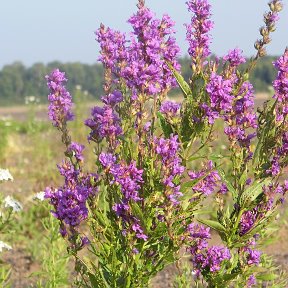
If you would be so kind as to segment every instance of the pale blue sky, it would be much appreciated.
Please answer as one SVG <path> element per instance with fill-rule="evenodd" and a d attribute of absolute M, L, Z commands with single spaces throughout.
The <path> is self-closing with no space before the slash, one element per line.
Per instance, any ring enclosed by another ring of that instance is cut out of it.
<path fill-rule="evenodd" d="M 0 67 L 18 60 L 29 66 L 36 62 L 47 62 L 57 60 L 65 62 L 70 61 L 80 61 L 86 63 L 95 63 L 98 56 L 98 47 L 93 33 L 99 26 L 101 22 L 111 27 L 124 31 L 129 31 L 129 27 L 126 21 L 135 9 L 136 0 L 49 0 L 45 1 L 37 0 L 28 0 L 24 1 L 18 0 L 1 0 L 0 31 L 1 40 L 0 49 Z M 230 49 L 236 47 L 243 49 L 245 55 L 251 56 L 254 52 L 253 44 L 258 36 L 258 29 L 262 22 L 262 13 L 268 9 L 266 0 L 211 0 L 215 28 L 212 33 L 213 37 L 212 51 L 220 56 Z M 182 24 L 189 22 L 189 14 L 186 9 L 185 0 L 146 0 L 147 5 L 159 16 L 167 12 L 177 23 L 177 39 L 185 55 L 187 48 L 185 41 L 185 29 Z M 288 44 L 288 5 L 285 6 L 279 22 L 278 29 L 272 36 L 273 41 L 267 51 L 273 55 L 282 53 Z"/>

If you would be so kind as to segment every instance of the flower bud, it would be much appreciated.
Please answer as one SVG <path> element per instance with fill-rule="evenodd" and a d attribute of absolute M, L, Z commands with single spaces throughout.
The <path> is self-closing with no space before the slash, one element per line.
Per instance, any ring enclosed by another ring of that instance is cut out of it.
<path fill-rule="evenodd" d="M 254 45 L 255 49 L 258 50 L 260 49 L 261 45 L 260 41 L 258 40 L 257 40 Z"/>
<path fill-rule="evenodd" d="M 263 37 L 269 34 L 269 33 L 266 27 L 261 27 L 260 29 L 260 33 Z"/>

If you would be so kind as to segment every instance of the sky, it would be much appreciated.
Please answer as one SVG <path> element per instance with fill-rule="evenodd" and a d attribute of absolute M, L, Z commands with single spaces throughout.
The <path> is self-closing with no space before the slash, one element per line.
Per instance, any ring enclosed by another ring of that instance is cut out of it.
<path fill-rule="evenodd" d="M 125 32 L 131 31 L 126 19 L 136 11 L 137 0 L 50 0 L 46 1 L 36 0 L 27 0 L 23 1 L 17 0 L 0 0 L 1 4 L 0 17 L 0 68 L 19 60 L 28 67 L 37 62 L 47 63 L 52 61 L 93 63 L 97 61 L 99 50 L 94 34 L 101 22 L 110 27 Z M 267 0 L 210 0 L 213 15 L 212 19 L 215 23 L 215 27 L 212 32 L 213 41 L 211 45 L 212 52 L 220 56 L 224 55 L 228 50 L 236 47 L 241 48 L 246 56 L 251 56 L 254 52 L 253 44 L 259 36 L 259 28 L 262 24 L 263 12 L 268 10 Z M 186 9 L 185 0 L 146 0 L 146 4 L 160 17 L 165 13 L 170 15 L 176 23 L 176 37 L 181 48 L 182 55 L 186 55 L 187 47 L 185 40 L 185 28 L 182 24 L 190 22 L 190 15 Z M 281 55 L 288 44 L 288 1 L 282 12 L 277 30 L 272 36 L 273 41 L 267 50 L 270 55 Z"/>

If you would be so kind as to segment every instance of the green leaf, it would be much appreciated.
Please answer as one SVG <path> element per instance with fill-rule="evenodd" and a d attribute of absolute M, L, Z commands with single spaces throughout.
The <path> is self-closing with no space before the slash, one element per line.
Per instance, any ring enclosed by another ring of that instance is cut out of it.
<path fill-rule="evenodd" d="M 189 85 L 185 80 L 181 74 L 177 71 L 174 68 L 170 63 L 166 61 L 166 63 L 169 68 L 173 74 L 180 88 L 183 93 L 185 98 L 187 98 L 188 95 L 192 95 L 192 92 Z"/>
<path fill-rule="evenodd" d="M 261 274 L 256 276 L 257 279 L 259 280 L 268 281 L 272 281 L 279 278 L 280 277 L 276 274 L 272 273 L 264 273 L 266 274 Z"/>
<path fill-rule="evenodd" d="M 159 112 L 158 111 L 157 116 L 160 121 L 160 124 L 163 131 L 165 137 L 167 138 L 171 137 L 170 136 L 173 132 L 173 130 L 171 124 L 168 123 L 163 115 Z"/>
<path fill-rule="evenodd" d="M 233 273 L 231 274 L 227 274 L 223 275 L 223 280 L 226 282 L 230 281 L 236 278 L 239 274 L 240 273 Z"/>
<path fill-rule="evenodd" d="M 203 219 L 197 219 L 197 221 L 207 226 L 208 226 L 214 230 L 218 231 L 219 232 L 226 233 L 226 230 L 224 226 L 218 222 L 213 220 Z"/>
<path fill-rule="evenodd" d="M 140 220 L 141 224 L 145 226 L 145 221 L 146 221 L 142 210 L 137 203 L 132 201 L 131 203 L 131 207 L 133 212 L 133 216 L 134 215 Z"/>
<path fill-rule="evenodd" d="M 191 180 L 183 183 L 182 185 L 181 183 L 180 190 L 182 192 L 184 192 L 189 189 L 196 185 L 201 179 L 202 181 L 202 178 L 198 178 L 198 179 Z M 186 197 L 187 194 L 186 194 L 182 197 Z M 194 191 L 193 194 L 191 195 L 192 197 L 194 193 L 195 195 Z M 189 196 L 191 194 L 190 192 Z"/>
<path fill-rule="evenodd" d="M 228 189 L 228 190 L 232 195 L 234 200 L 237 199 L 237 194 L 238 194 L 236 190 L 232 184 L 227 178 L 225 174 L 224 170 L 219 167 L 217 169 L 218 173 L 221 178 L 222 182 L 224 182 L 226 185 Z"/>
<path fill-rule="evenodd" d="M 271 180 L 270 179 L 266 179 L 262 181 L 256 181 L 247 189 L 243 192 L 240 198 L 240 204 L 243 208 L 249 201 L 250 203 L 253 202 L 262 192 L 263 194 L 263 186 L 268 184 Z"/>
<path fill-rule="evenodd" d="M 94 274 L 93 276 L 93 274 L 88 272 L 89 279 L 92 285 L 92 287 L 100 287 L 98 288 L 103 287 L 105 287 L 101 281 L 98 281 L 100 280 L 96 278 Z"/>

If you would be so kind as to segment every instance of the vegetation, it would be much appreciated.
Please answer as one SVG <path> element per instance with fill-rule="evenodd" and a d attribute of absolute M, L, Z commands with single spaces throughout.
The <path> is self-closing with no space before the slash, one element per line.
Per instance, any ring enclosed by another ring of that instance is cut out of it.
<path fill-rule="evenodd" d="M 45 103 L 47 102 L 47 88 L 43 80 L 44 78 L 52 69 L 57 68 L 66 72 L 69 82 L 67 88 L 71 91 L 75 90 L 76 85 L 80 85 L 83 91 L 87 91 L 88 95 L 88 99 L 99 99 L 103 92 L 102 86 L 103 82 L 103 67 L 99 64 L 95 64 L 91 65 L 79 63 L 63 63 L 54 61 L 46 65 L 42 63 L 36 63 L 30 67 L 26 67 L 20 62 L 16 62 L 12 64 L 4 66 L 0 72 L 0 105 L 25 104 L 25 97 L 33 95 L 34 96 L 39 97 L 40 102 Z M 259 62 L 256 68 L 251 74 L 251 82 L 254 86 L 256 92 L 268 91 L 269 87 L 276 75 L 276 71 L 271 63 L 278 57 L 270 56 L 266 56 L 259 60 Z M 178 59 L 182 67 L 182 74 L 186 80 L 190 77 L 191 71 L 190 62 L 188 56 Z M 174 89 L 171 95 L 179 94 L 179 89 Z M 244 64 L 242 68 L 246 68 Z"/>

